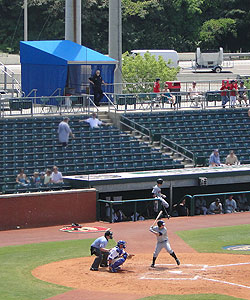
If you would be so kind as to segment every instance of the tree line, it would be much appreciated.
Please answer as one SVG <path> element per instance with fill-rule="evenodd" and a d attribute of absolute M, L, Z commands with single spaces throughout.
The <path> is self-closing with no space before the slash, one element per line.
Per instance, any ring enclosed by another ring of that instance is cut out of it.
<path fill-rule="evenodd" d="M 221 46 L 226 51 L 250 51 L 250 33 L 248 29 L 250 24 L 250 0 L 244 0 L 129 0 L 122 0 L 123 51 L 129 51 L 135 49 L 173 49 L 179 52 L 195 51 L 196 47 L 204 49 L 217 49 Z M 28 0 L 29 22 L 29 40 L 64 39 L 65 0 Z M 108 0 L 82 0 L 82 44 L 102 53 L 108 53 Z M 23 0 L 0 0 L 0 14 L 1 18 L 0 35 L 0 52 L 19 53 L 19 41 L 23 39 Z"/>

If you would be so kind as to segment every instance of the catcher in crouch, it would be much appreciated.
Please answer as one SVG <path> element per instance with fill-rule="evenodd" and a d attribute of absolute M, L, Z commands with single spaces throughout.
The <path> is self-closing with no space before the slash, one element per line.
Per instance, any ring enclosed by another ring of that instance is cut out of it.
<path fill-rule="evenodd" d="M 153 256 L 153 260 L 151 266 L 151 267 L 155 267 L 155 262 L 157 257 L 162 249 L 165 248 L 168 253 L 174 258 L 178 266 L 179 264 L 180 266 L 180 262 L 173 250 L 171 248 L 169 241 L 168 242 L 167 230 L 165 226 L 165 222 L 161 220 L 160 220 L 157 222 L 157 226 L 151 226 L 149 231 L 156 235 L 157 239 L 157 242 L 155 250 Z"/>
<path fill-rule="evenodd" d="M 117 246 L 116 246 L 110 250 L 108 258 L 109 271 L 113 273 L 115 273 L 119 270 L 122 268 L 120 266 L 125 262 L 127 258 L 131 258 L 135 255 L 131 254 L 129 254 L 124 250 L 126 247 L 126 242 L 121 240 L 117 242 Z"/>

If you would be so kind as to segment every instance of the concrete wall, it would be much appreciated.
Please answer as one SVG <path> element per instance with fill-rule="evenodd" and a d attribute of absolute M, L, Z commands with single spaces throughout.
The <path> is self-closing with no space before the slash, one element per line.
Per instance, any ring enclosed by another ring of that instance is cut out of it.
<path fill-rule="evenodd" d="M 87 189 L 85 190 L 75 190 L 50 192 L 8 195 L 0 195 L 0 230 L 16 229 L 18 225 L 21 228 L 27 228 L 69 224 L 73 222 L 81 223 L 82 222 L 92 222 L 96 220 L 96 189 Z"/>

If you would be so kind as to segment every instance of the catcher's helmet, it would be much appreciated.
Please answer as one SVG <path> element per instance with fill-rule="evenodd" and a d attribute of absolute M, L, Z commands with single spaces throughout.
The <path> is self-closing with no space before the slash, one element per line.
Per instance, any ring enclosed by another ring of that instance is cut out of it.
<path fill-rule="evenodd" d="M 120 245 L 122 245 L 124 249 L 125 247 L 126 249 L 126 242 L 122 240 L 121 240 L 117 242 L 117 245 L 120 249 Z"/>
<path fill-rule="evenodd" d="M 107 230 L 104 235 L 105 237 L 109 236 L 111 240 L 113 237 L 113 232 L 112 232 L 109 230 Z"/>
<path fill-rule="evenodd" d="M 158 227 L 164 226 L 165 224 L 165 222 L 161 220 L 160 219 L 157 223 Z"/>
<path fill-rule="evenodd" d="M 163 180 L 164 179 L 160 178 L 158 179 L 157 180 L 158 185 L 159 184 L 163 184 Z"/>

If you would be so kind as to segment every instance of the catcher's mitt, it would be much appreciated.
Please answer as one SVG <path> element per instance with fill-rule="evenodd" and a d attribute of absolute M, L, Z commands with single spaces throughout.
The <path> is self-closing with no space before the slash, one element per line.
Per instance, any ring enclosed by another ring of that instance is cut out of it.
<path fill-rule="evenodd" d="M 130 259 L 136 255 L 133 254 L 128 254 L 127 259 Z"/>

